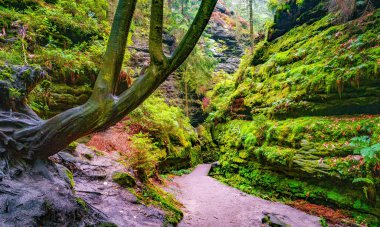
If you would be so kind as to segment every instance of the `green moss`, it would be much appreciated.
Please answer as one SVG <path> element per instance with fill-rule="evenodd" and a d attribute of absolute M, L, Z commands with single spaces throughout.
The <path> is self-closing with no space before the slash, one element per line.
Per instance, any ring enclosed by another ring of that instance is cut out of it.
<path fill-rule="evenodd" d="M 134 192 L 139 199 L 143 201 L 144 204 L 149 205 L 154 205 L 161 208 L 165 211 L 165 221 L 164 226 L 176 225 L 182 220 L 183 214 L 180 208 L 181 206 L 179 202 L 175 200 L 172 196 L 160 188 L 152 184 L 147 183 L 143 188 L 141 192 Z"/>
<path fill-rule="evenodd" d="M 75 150 L 76 148 L 79 144 L 80 143 L 73 141 L 75 142 L 70 143 L 69 146 L 70 149 Z"/>
<path fill-rule="evenodd" d="M 290 198 L 298 198 L 307 200 L 311 202 L 349 210 L 356 210 L 376 215 L 377 210 L 370 206 L 368 202 L 363 197 L 362 193 L 354 188 L 344 187 L 346 182 L 338 182 L 314 181 L 310 179 L 289 177 L 280 173 L 269 170 L 264 166 L 251 162 L 246 165 L 238 167 L 238 175 L 236 174 L 231 175 L 229 172 L 225 172 L 225 168 L 223 166 L 214 170 L 218 179 L 251 194 L 257 195 L 264 198 L 288 200 Z"/>
<path fill-rule="evenodd" d="M 208 120 L 214 141 L 219 145 L 220 162 L 221 166 L 216 169 L 215 177 L 241 190 L 267 198 L 282 199 L 302 198 L 311 202 L 348 210 L 368 216 L 376 216 L 374 223 L 378 223 L 379 203 L 379 190 L 375 190 L 374 186 L 364 182 L 365 178 L 377 180 L 377 174 L 373 165 L 361 157 L 355 147 L 349 144 L 354 137 L 369 137 L 372 143 L 365 148 L 366 154 L 373 156 L 380 139 L 380 117 L 376 115 L 355 115 L 359 114 L 378 114 L 380 102 L 379 75 L 379 39 L 375 37 L 379 32 L 380 9 L 367 17 L 341 24 L 333 23 L 335 16 L 329 15 L 311 23 L 300 25 L 273 41 L 260 43 L 253 52 L 246 55 L 235 77 L 235 87 L 224 81 L 216 85 L 211 95 L 215 112 L 211 113 Z"/>
<path fill-rule="evenodd" d="M 201 151 L 201 147 L 196 145 L 197 141 L 197 135 L 192 127 L 188 118 L 184 116 L 182 108 L 168 105 L 163 99 L 157 95 L 153 95 L 148 99 L 137 109 L 130 114 L 130 118 L 125 122 L 127 127 L 139 128 L 140 134 L 135 131 L 136 135 L 132 138 L 132 144 L 135 149 L 140 151 L 145 150 L 150 159 L 150 164 L 146 165 L 148 172 L 148 177 L 157 174 L 155 166 L 162 172 L 169 172 L 173 170 L 188 168 L 202 162 Z M 145 152 L 140 152 L 141 156 Z"/>
<path fill-rule="evenodd" d="M 65 168 L 65 173 L 69 180 L 71 188 L 74 189 L 75 187 L 75 183 L 73 175 L 73 173 L 69 170 Z"/>
<path fill-rule="evenodd" d="M 110 28 L 107 16 L 107 0 L 95 1 L 76 1 L 78 2 L 59 1 L 51 4 L 41 3 L 41 1 L 28 1 L 33 3 L 32 7 L 28 4 L 19 4 L 20 1 L 7 1 L 1 3 L 0 18 L 0 24 L 7 30 L 7 38 L 16 38 L 16 42 L 11 42 L 7 43 L 0 48 L 0 60 L 11 64 L 24 65 L 24 53 L 30 64 L 39 65 L 50 69 L 54 76 L 53 80 L 61 79 L 61 81 L 68 80 L 82 79 L 96 75 L 97 71 L 96 63 L 100 63 L 104 47 L 104 40 L 103 36 L 109 32 Z M 26 37 L 28 48 L 26 55 L 21 44 L 25 41 L 20 39 L 14 31 L 6 29 L 12 24 L 16 24 L 20 26 L 26 25 Z"/>
<path fill-rule="evenodd" d="M 96 156 L 105 156 L 105 154 L 101 151 L 97 150 L 96 148 L 92 148 L 94 151 Z"/>
<path fill-rule="evenodd" d="M 30 102 L 34 103 L 34 110 L 41 116 L 47 118 L 55 115 L 61 112 L 73 107 L 78 106 L 86 102 L 90 95 L 91 95 L 92 89 L 89 85 L 76 86 L 59 83 L 53 83 L 50 81 L 44 80 L 41 84 L 36 87 L 29 96 Z"/>
<path fill-rule="evenodd" d="M 125 187 L 134 187 L 136 185 L 136 181 L 135 180 L 129 173 L 123 172 L 114 172 L 112 176 L 113 181 L 119 184 L 120 186 Z"/>
<path fill-rule="evenodd" d="M 249 157 L 249 153 L 246 151 L 240 151 L 239 153 L 239 157 L 243 159 L 245 159 Z"/>
<path fill-rule="evenodd" d="M 0 69 L 0 80 L 7 80 L 11 82 L 13 81 L 12 75 L 14 74 L 13 70 L 10 67 L 4 66 L 3 65 Z"/>
<path fill-rule="evenodd" d="M 88 211 L 87 203 L 81 198 L 76 198 L 76 200 L 77 204 L 78 204 L 86 211 Z"/>
<path fill-rule="evenodd" d="M 95 157 L 91 154 L 88 153 L 84 154 L 85 155 L 83 156 L 89 160 L 91 160 Z"/>
<path fill-rule="evenodd" d="M 328 222 L 325 220 L 327 219 L 321 218 L 320 221 L 321 226 L 324 227 L 329 227 Z"/>

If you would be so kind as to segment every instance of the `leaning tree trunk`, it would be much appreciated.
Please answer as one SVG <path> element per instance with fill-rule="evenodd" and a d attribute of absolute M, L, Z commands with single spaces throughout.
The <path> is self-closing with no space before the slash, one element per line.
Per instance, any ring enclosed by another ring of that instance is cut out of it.
<path fill-rule="evenodd" d="M 172 56 L 168 57 L 164 55 L 162 47 L 163 15 L 163 0 L 152 0 L 149 45 L 151 64 L 147 69 L 145 75 L 141 76 L 132 86 L 118 96 L 114 92 L 121 69 L 125 51 L 127 39 L 137 0 L 120 0 L 115 15 L 102 67 L 95 84 L 92 96 L 86 103 L 78 107 L 70 109 L 48 120 L 42 120 L 25 104 L 27 95 L 43 76 L 43 73 L 37 73 L 23 81 L 18 77 L 13 81 L 0 81 L 0 160 L 7 160 L 11 161 L 23 159 L 29 160 L 44 159 L 55 154 L 69 145 L 72 141 L 89 134 L 113 125 L 137 107 L 175 70 L 182 64 L 189 55 L 198 41 L 210 18 L 217 0 L 203 0 L 196 16 L 188 31 Z M 19 87 L 25 91 L 25 95 L 15 99 L 8 94 L 11 89 Z M 3 171 L 8 163 L 1 165 Z"/>

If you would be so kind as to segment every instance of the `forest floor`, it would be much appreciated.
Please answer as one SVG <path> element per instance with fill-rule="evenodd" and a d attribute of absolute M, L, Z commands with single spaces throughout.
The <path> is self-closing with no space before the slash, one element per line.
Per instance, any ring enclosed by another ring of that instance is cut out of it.
<path fill-rule="evenodd" d="M 289 206 L 279 203 L 265 200 L 249 195 L 238 190 L 223 184 L 213 178 L 208 176 L 211 166 L 210 164 L 201 164 L 190 174 L 174 178 L 168 189 L 171 193 L 175 194 L 176 198 L 184 205 L 184 217 L 179 226 L 230 226 L 268 226 L 262 223 L 262 220 L 265 216 L 270 218 L 273 223 L 277 223 L 284 226 L 287 225 L 301 227 L 306 227 L 321 226 L 319 217 L 310 215 Z"/>

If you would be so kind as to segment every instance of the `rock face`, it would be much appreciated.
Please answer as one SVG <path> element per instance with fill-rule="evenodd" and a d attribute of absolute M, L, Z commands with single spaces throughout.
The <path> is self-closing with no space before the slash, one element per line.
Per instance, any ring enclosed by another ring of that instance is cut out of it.
<path fill-rule="evenodd" d="M 64 111 L 73 107 L 81 105 L 86 102 L 89 98 L 92 92 L 92 88 L 87 85 L 70 85 L 63 83 L 50 83 L 46 81 L 40 85 L 38 92 L 34 91 L 31 95 L 31 99 L 35 102 L 33 103 L 46 108 L 40 108 L 37 113 L 41 116 L 48 118 L 56 115 Z"/>
<path fill-rule="evenodd" d="M 118 162 L 118 154 L 104 156 L 100 156 L 94 151 L 83 145 L 79 145 L 74 153 L 61 152 L 54 156 L 48 162 L 37 161 L 32 164 L 22 163 L 11 164 L 8 168 L 0 170 L 0 226 L 4 227 L 23 226 L 162 226 L 165 218 L 165 213 L 156 208 L 144 206 L 138 202 L 136 197 L 125 188 L 120 186 L 111 179 L 115 173 L 124 173 L 130 175 L 123 165 Z"/>
<path fill-rule="evenodd" d="M 49 162 L 45 163 L 37 160 L 33 165 L 24 164 L 10 167 L 8 175 L 0 180 L 0 226 L 8 227 L 15 226 L 64 226 L 69 225 L 73 226 L 96 225 L 106 222 L 105 217 L 100 213 L 90 208 L 86 209 L 78 204 L 74 193 L 70 184 L 70 173 L 66 168 L 60 165 Z"/>
<path fill-rule="evenodd" d="M 380 116 L 365 116 L 341 117 L 304 117 L 279 121 L 268 120 L 256 115 L 252 121 L 242 120 L 233 120 L 226 123 L 220 123 L 212 129 L 214 138 L 220 147 L 221 161 L 222 165 L 215 168 L 217 177 L 223 176 L 222 180 L 246 192 L 266 196 L 273 196 L 279 198 L 301 199 L 313 203 L 360 213 L 366 216 L 368 222 L 379 223 L 380 205 L 378 186 L 380 173 L 376 169 L 378 165 L 372 164 L 370 168 L 366 168 L 364 158 L 360 155 L 355 154 L 354 149 L 348 142 L 353 138 L 363 136 L 371 137 L 374 142 L 379 143 L 378 136 Z M 357 178 L 370 178 L 369 183 L 357 182 Z M 349 128 L 355 129 L 353 134 L 346 134 Z M 362 186 L 366 187 L 367 193 L 363 192 Z"/>
<path fill-rule="evenodd" d="M 44 70 L 28 66 L 22 66 L 6 65 L 0 68 L 0 111 L 13 111 L 20 110 L 28 111 L 28 106 L 18 106 L 26 103 L 27 95 L 35 86 L 38 82 L 42 80 L 47 74 Z"/>
<path fill-rule="evenodd" d="M 241 43 L 237 42 L 236 32 L 232 30 L 231 26 L 227 24 L 225 18 L 230 18 L 234 15 L 234 11 L 229 11 L 221 1 L 216 6 L 213 16 L 210 21 L 208 28 L 206 31 L 211 37 L 215 42 L 216 46 L 223 50 L 219 51 L 215 49 L 213 50 L 214 54 L 214 57 L 218 60 L 218 64 L 216 68 L 216 72 L 222 70 L 230 74 L 234 73 L 237 69 L 240 63 L 240 59 L 244 52 Z M 225 46 L 225 48 L 222 47 Z"/>
<path fill-rule="evenodd" d="M 296 0 L 289 0 L 286 4 L 282 9 L 277 10 L 274 17 L 274 23 L 268 31 L 268 41 L 272 41 L 277 38 L 281 36 L 295 27 L 306 23 L 310 24 L 320 19 L 328 13 L 329 3 L 328 1 L 320 0 L 305 0 L 300 3 Z M 374 1 L 370 2 L 368 6 L 365 3 L 365 1 L 357 1 L 356 6 L 356 12 L 354 12 L 353 18 L 360 17 L 369 8 L 380 8 L 380 1 Z"/>
<path fill-rule="evenodd" d="M 317 20 L 326 15 L 327 11 L 323 4 L 321 4 L 324 0 L 306 0 L 302 1 L 299 5 L 296 0 L 290 0 L 283 9 L 276 11 L 274 18 L 274 22 L 273 26 L 269 29 L 268 40 L 269 42 L 281 36 L 293 28 L 299 25 L 306 23 L 306 22 L 311 23 Z"/>
<path fill-rule="evenodd" d="M 380 72 L 378 60 L 379 55 L 377 51 L 379 43 L 378 38 L 372 34 L 379 33 L 379 27 L 374 25 L 379 21 L 379 10 L 375 10 L 370 16 L 343 23 L 339 25 L 335 24 L 329 15 L 311 24 L 304 24 L 295 28 L 272 42 L 263 42 L 258 45 L 252 57 L 251 65 L 246 68 L 243 78 L 237 85 L 237 90 L 234 94 L 230 113 L 235 117 L 248 119 L 257 114 L 262 114 L 279 119 L 290 117 L 311 116 L 324 116 L 350 114 L 379 114 L 380 94 L 378 76 Z M 367 59 L 365 63 L 361 59 Z"/>
<path fill-rule="evenodd" d="M 92 208 L 102 213 L 108 222 L 113 223 L 120 227 L 125 226 L 162 226 L 165 220 L 165 216 L 164 212 L 152 206 L 145 206 L 138 202 L 136 196 L 129 192 L 127 188 L 132 188 L 136 183 L 133 177 L 133 173 L 128 170 L 119 162 L 120 158 L 119 154 L 116 152 L 110 154 L 102 155 L 80 143 L 76 148 L 74 154 L 70 160 L 61 160 L 66 166 L 70 166 L 73 173 L 73 178 L 75 182 L 75 191 L 77 196 L 82 199 L 86 207 Z M 114 181 L 116 178 L 122 182 L 123 186 Z"/>
<path fill-rule="evenodd" d="M 222 71 L 229 74 L 233 74 L 238 69 L 241 58 L 244 53 L 242 41 L 238 41 L 236 33 L 233 28 L 227 21 L 235 20 L 231 17 L 235 14 L 224 5 L 223 1 L 219 1 L 217 4 L 212 17 L 211 16 L 210 22 L 205 32 L 214 42 L 213 47 L 209 49 L 216 60 L 215 72 L 219 72 Z M 188 95 L 189 97 L 189 115 L 192 125 L 195 127 L 204 122 L 208 115 L 208 114 L 203 111 L 203 107 L 204 97 L 195 93 L 190 91 Z M 185 100 L 184 88 L 178 87 L 176 89 L 182 91 L 179 95 L 181 101 L 180 106 L 185 106 L 184 100 Z M 173 91 L 172 87 L 167 87 L 169 92 Z M 181 80 L 178 77 L 178 82 Z"/>

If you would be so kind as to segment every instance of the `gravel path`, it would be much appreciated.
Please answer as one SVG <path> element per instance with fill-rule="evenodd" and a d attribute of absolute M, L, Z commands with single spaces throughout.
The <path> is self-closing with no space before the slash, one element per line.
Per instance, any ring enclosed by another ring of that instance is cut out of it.
<path fill-rule="evenodd" d="M 177 198 L 185 207 L 185 216 L 179 226 L 223 227 L 246 226 L 267 226 L 262 224 L 263 213 L 270 213 L 272 217 L 294 227 L 309 227 L 320 226 L 318 217 L 309 215 L 303 212 L 283 204 L 265 200 L 249 195 L 231 187 L 227 186 L 208 176 L 207 175 L 211 167 L 209 164 L 201 164 L 190 174 L 175 178 L 171 191 L 175 194 Z"/>

